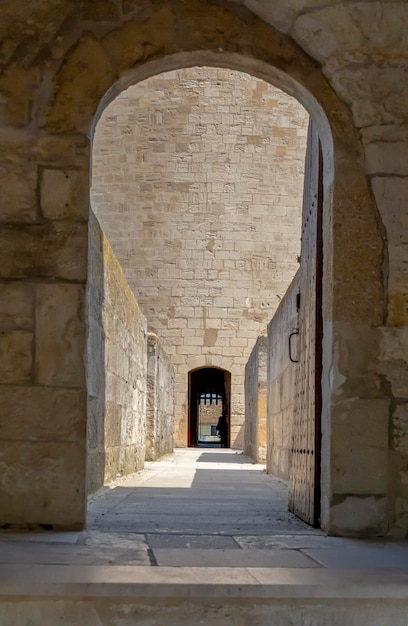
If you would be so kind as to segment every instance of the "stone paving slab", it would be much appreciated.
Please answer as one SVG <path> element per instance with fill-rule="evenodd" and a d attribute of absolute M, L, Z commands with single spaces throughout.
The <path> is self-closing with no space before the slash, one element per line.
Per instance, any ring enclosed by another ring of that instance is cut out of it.
<path fill-rule="evenodd" d="M 351 570 L 364 568 L 393 569 L 399 568 L 408 569 L 408 543 L 404 546 L 400 545 L 396 546 L 389 545 L 376 547 L 373 543 L 366 544 L 363 542 L 353 542 L 353 544 L 344 544 L 340 547 L 309 548 L 304 550 L 304 553 L 314 559 L 325 567 Z"/>
<path fill-rule="evenodd" d="M 100 546 L 106 546 L 131 550 L 144 550 L 148 544 L 145 535 L 133 533 L 118 533 L 112 532 L 108 533 L 104 532 L 93 531 L 83 533 L 83 538 L 85 545 L 97 547 Z"/>
<path fill-rule="evenodd" d="M 339 538 L 335 537 L 327 537 L 324 533 L 311 528 L 309 531 L 289 534 L 277 534 L 266 536 L 258 536 L 242 535 L 234 536 L 235 540 L 240 547 L 247 550 L 291 549 L 312 548 L 333 547 L 347 545 L 350 539 Z"/>
<path fill-rule="evenodd" d="M 5 597 L 21 596 L 36 597 L 58 596 L 87 598 L 94 597 L 146 599 L 172 598 L 180 601 L 193 598 L 210 599 L 278 598 L 307 599 L 315 598 L 366 599 L 402 599 L 408 602 L 408 570 L 331 570 L 324 568 L 256 568 L 222 567 L 158 567 L 66 565 L 0 565 L 0 600 Z"/>
<path fill-rule="evenodd" d="M 211 451 L 210 456 L 229 460 L 219 464 L 220 470 L 213 470 L 213 459 L 202 462 L 196 461 L 205 453 L 195 450 L 182 450 L 160 462 L 151 463 L 146 471 L 120 478 L 91 498 L 88 530 L 81 533 L 23 532 L 0 531 L 0 564 L 49 564 L 112 567 L 120 566 L 159 566 L 158 570 L 169 565 L 177 568 L 189 566 L 204 569 L 212 565 L 218 570 L 226 565 L 232 570 L 254 567 L 274 570 L 286 568 L 338 570 L 344 568 L 351 572 L 362 567 L 392 570 L 408 568 L 408 542 L 363 541 L 325 536 L 323 532 L 311 528 L 287 511 L 287 487 L 282 482 L 267 475 L 250 461 L 232 451 Z M 164 488 L 163 481 L 174 469 L 175 473 Z M 200 469 L 207 464 L 208 472 Z M 245 473 L 243 467 L 252 468 Z"/>
<path fill-rule="evenodd" d="M 240 550 L 241 548 L 233 537 L 228 536 L 208 535 L 178 535 L 169 534 L 165 535 L 159 534 L 147 534 L 147 540 L 150 547 L 154 550 L 158 548 L 175 549 L 189 549 L 193 548 L 198 549 L 236 549 Z"/>
<path fill-rule="evenodd" d="M 256 551 L 229 549 L 198 549 L 193 548 L 184 550 L 176 549 L 154 549 L 153 551 L 156 562 L 160 566 L 183 567 L 221 567 L 244 568 L 248 567 L 291 568 L 305 568 L 321 567 L 321 565 L 301 552 L 296 550 L 282 550 Z"/>
<path fill-rule="evenodd" d="M 133 538 L 131 547 L 127 545 L 123 546 L 118 542 L 114 545 L 105 545 L 101 544 L 93 545 L 67 545 L 53 543 L 33 542 L 2 541 L 0 549 L 0 564 L 54 564 L 67 565 L 72 564 L 79 565 L 117 565 L 122 564 L 150 566 L 151 562 L 149 547 L 145 539 L 137 540 Z"/>

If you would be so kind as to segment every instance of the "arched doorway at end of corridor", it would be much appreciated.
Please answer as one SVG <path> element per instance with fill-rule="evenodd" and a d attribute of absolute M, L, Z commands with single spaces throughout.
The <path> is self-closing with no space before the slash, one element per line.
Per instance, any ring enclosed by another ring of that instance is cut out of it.
<path fill-rule="evenodd" d="M 224 447 L 230 447 L 230 410 L 231 374 L 227 371 L 219 368 L 209 367 L 204 367 L 188 372 L 188 396 L 189 400 L 188 413 L 188 447 L 195 447 L 202 445 L 220 445 Z M 217 430 L 218 420 L 223 415 L 224 426 Z"/>

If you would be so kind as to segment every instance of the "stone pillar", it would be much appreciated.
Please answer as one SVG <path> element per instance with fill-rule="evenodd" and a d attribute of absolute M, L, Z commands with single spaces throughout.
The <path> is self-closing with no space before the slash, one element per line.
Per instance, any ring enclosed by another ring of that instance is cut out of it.
<path fill-rule="evenodd" d="M 379 354 L 379 331 L 383 318 L 383 297 L 381 267 L 383 256 L 383 245 L 380 228 L 373 214 L 369 190 L 361 166 L 362 158 L 357 146 L 348 161 L 341 156 L 344 146 L 340 144 L 336 158 L 337 168 L 334 186 L 326 176 L 324 194 L 326 204 L 333 198 L 333 221 L 323 218 L 324 274 L 323 293 L 322 453 L 321 458 L 321 526 L 331 534 L 358 536 L 383 535 L 389 528 L 388 499 L 389 454 L 388 445 L 389 413 L 389 398 L 377 371 L 377 362 Z M 329 284 L 325 275 L 332 275 L 334 288 Z"/>
<path fill-rule="evenodd" d="M 174 370 L 168 356 L 160 344 L 157 337 L 154 333 L 149 333 L 147 341 L 147 400 L 146 423 L 146 460 L 152 461 L 172 452 L 174 443 Z"/>
<path fill-rule="evenodd" d="M 257 341 L 252 351 L 245 369 L 245 416 L 244 449 L 245 453 L 259 463 L 264 463 L 266 460 L 266 429 L 267 407 L 267 349 L 268 341 L 266 336 L 260 336 Z"/>
<path fill-rule="evenodd" d="M 68 138 L 38 137 L 34 142 L 31 134 L 4 132 L 3 161 L 0 171 L 2 196 L 0 235 L 0 322 L 1 326 L 0 397 L 1 414 L 0 441 L 0 463 L 2 480 L 0 494 L 0 526 L 39 526 L 72 529 L 82 528 L 85 522 L 86 426 L 86 392 L 84 362 L 85 334 L 84 298 L 87 269 L 87 230 L 88 148 L 83 137 Z M 60 162 L 54 160 L 54 150 L 59 154 Z"/>

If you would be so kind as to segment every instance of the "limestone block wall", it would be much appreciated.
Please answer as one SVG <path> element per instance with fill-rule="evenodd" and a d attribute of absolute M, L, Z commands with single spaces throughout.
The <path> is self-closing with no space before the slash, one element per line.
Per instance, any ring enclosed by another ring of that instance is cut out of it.
<path fill-rule="evenodd" d="M 266 461 L 267 448 L 266 443 L 267 415 L 267 348 L 268 346 L 267 337 L 261 335 L 258 339 L 251 353 L 245 369 L 245 425 L 244 448 L 245 453 L 258 462 L 262 463 Z"/>
<path fill-rule="evenodd" d="M 0 461 L 3 465 L 0 516 L 11 523 L 51 523 L 72 527 L 85 524 L 85 442 L 86 394 L 83 361 L 85 340 L 84 289 L 87 273 L 87 233 L 88 197 L 80 192 L 88 189 L 90 155 L 89 142 L 93 120 L 102 99 L 115 83 L 114 93 L 154 73 L 209 62 L 261 75 L 294 95 L 308 107 L 319 127 L 323 144 L 325 184 L 323 306 L 322 526 L 330 532 L 346 533 L 351 515 L 363 534 L 376 519 L 391 533 L 407 532 L 408 496 L 406 437 L 408 291 L 406 279 L 408 147 L 407 41 L 408 5 L 404 0 L 369 2 L 240 0 L 228 3 L 187 0 L 179 3 L 157 0 L 142 3 L 99 1 L 45 3 L 34 0 L 1 4 L 2 32 L 0 92 L 0 193 L 0 272 L 6 337 L 2 346 L 2 384 Z M 188 369 L 215 359 L 229 366 L 229 357 L 201 353 L 182 362 Z M 379 425 L 375 441 L 365 438 L 372 429 L 372 405 Z M 354 459 L 364 460 L 366 470 L 355 482 Z M 230 368 L 234 376 L 243 369 L 238 362 Z"/>
<path fill-rule="evenodd" d="M 290 362 L 288 344 L 288 339 L 290 334 L 297 326 L 296 296 L 299 290 L 298 274 L 297 273 L 268 327 L 268 344 L 267 348 L 268 358 L 267 423 L 267 472 L 289 481 L 289 454 L 291 445 L 294 403 L 296 363 Z M 294 353 L 292 357 L 296 359 L 296 337 L 293 337 L 292 345 Z"/>
<path fill-rule="evenodd" d="M 114 254 L 95 217 L 91 214 L 90 218 L 89 261 L 89 272 L 87 294 L 87 314 L 88 330 L 86 360 L 88 399 L 88 491 L 92 491 L 119 475 L 130 473 L 143 468 L 145 458 L 146 436 L 147 324 L 130 289 Z"/>
<path fill-rule="evenodd" d="M 298 102 L 265 82 L 243 73 L 225 69 L 195 67 L 162 74 L 130 87 L 106 108 L 97 125 L 93 143 L 92 204 L 141 307 L 148 320 L 149 329 L 158 335 L 175 368 L 176 410 L 176 445 L 186 445 L 187 429 L 188 371 L 201 366 L 223 367 L 231 372 L 231 444 L 243 447 L 244 413 L 244 369 L 253 345 L 266 326 L 297 268 L 300 236 L 300 212 L 308 115 Z"/>
<path fill-rule="evenodd" d="M 2 150 L 2 164 L 0 168 L 0 488 L 0 525 L 36 526 L 43 525 L 71 529 L 81 528 L 84 524 L 86 495 L 85 491 L 86 451 L 84 440 L 86 429 L 86 394 L 84 380 L 84 312 L 86 265 L 86 225 L 83 212 L 72 201 L 71 168 L 38 168 L 27 155 L 25 140 L 21 138 L 22 163 L 16 164 L 16 151 Z M 63 176 L 67 182 L 57 195 L 54 183 L 57 176 Z M 79 149 L 76 155 L 76 167 L 81 159 Z"/>
<path fill-rule="evenodd" d="M 146 460 L 153 461 L 173 451 L 174 439 L 174 370 L 169 357 L 164 350 L 155 334 L 149 333 L 147 339 L 147 396 L 146 419 Z"/>

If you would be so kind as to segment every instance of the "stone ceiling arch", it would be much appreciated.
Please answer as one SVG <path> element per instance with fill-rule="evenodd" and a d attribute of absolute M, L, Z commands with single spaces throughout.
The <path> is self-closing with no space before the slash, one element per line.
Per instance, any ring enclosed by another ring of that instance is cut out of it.
<path fill-rule="evenodd" d="M 54 77 L 49 102 L 43 121 L 43 129 L 56 135 L 78 133 L 91 135 L 93 124 L 109 101 L 131 84 L 163 71 L 196 65 L 218 66 L 248 72 L 271 83 L 297 98 L 316 122 L 323 147 L 325 200 L 324 215 L 325 266 L 324 270 L 328 285 L 337 284 L 336 294 L 329 288 L 324 288 L 324 316 L 341 320 L 344 316 L 378 325 L 383 321 L 383 289 L 382 284 L 383 252 L 382 229 L 366 179 L 362 146 L 349 110 L 333 91 L 317 63 L 312 59 L 290 38 L 244 11 L 227 10 L 223 7 L 198 3 L 192 0 L 175 7 L 163 2 L 143 22 L 130 21 L 98 38 L 92 33 L 85 33 L 67 56 L 64 63 Z M 371 267 L 370 280 L 363 278 L 367 266 Z M 342 259 L 334 251 L 338 246 Z M 336 242 L 332 237 L 336 229 Z"/>

